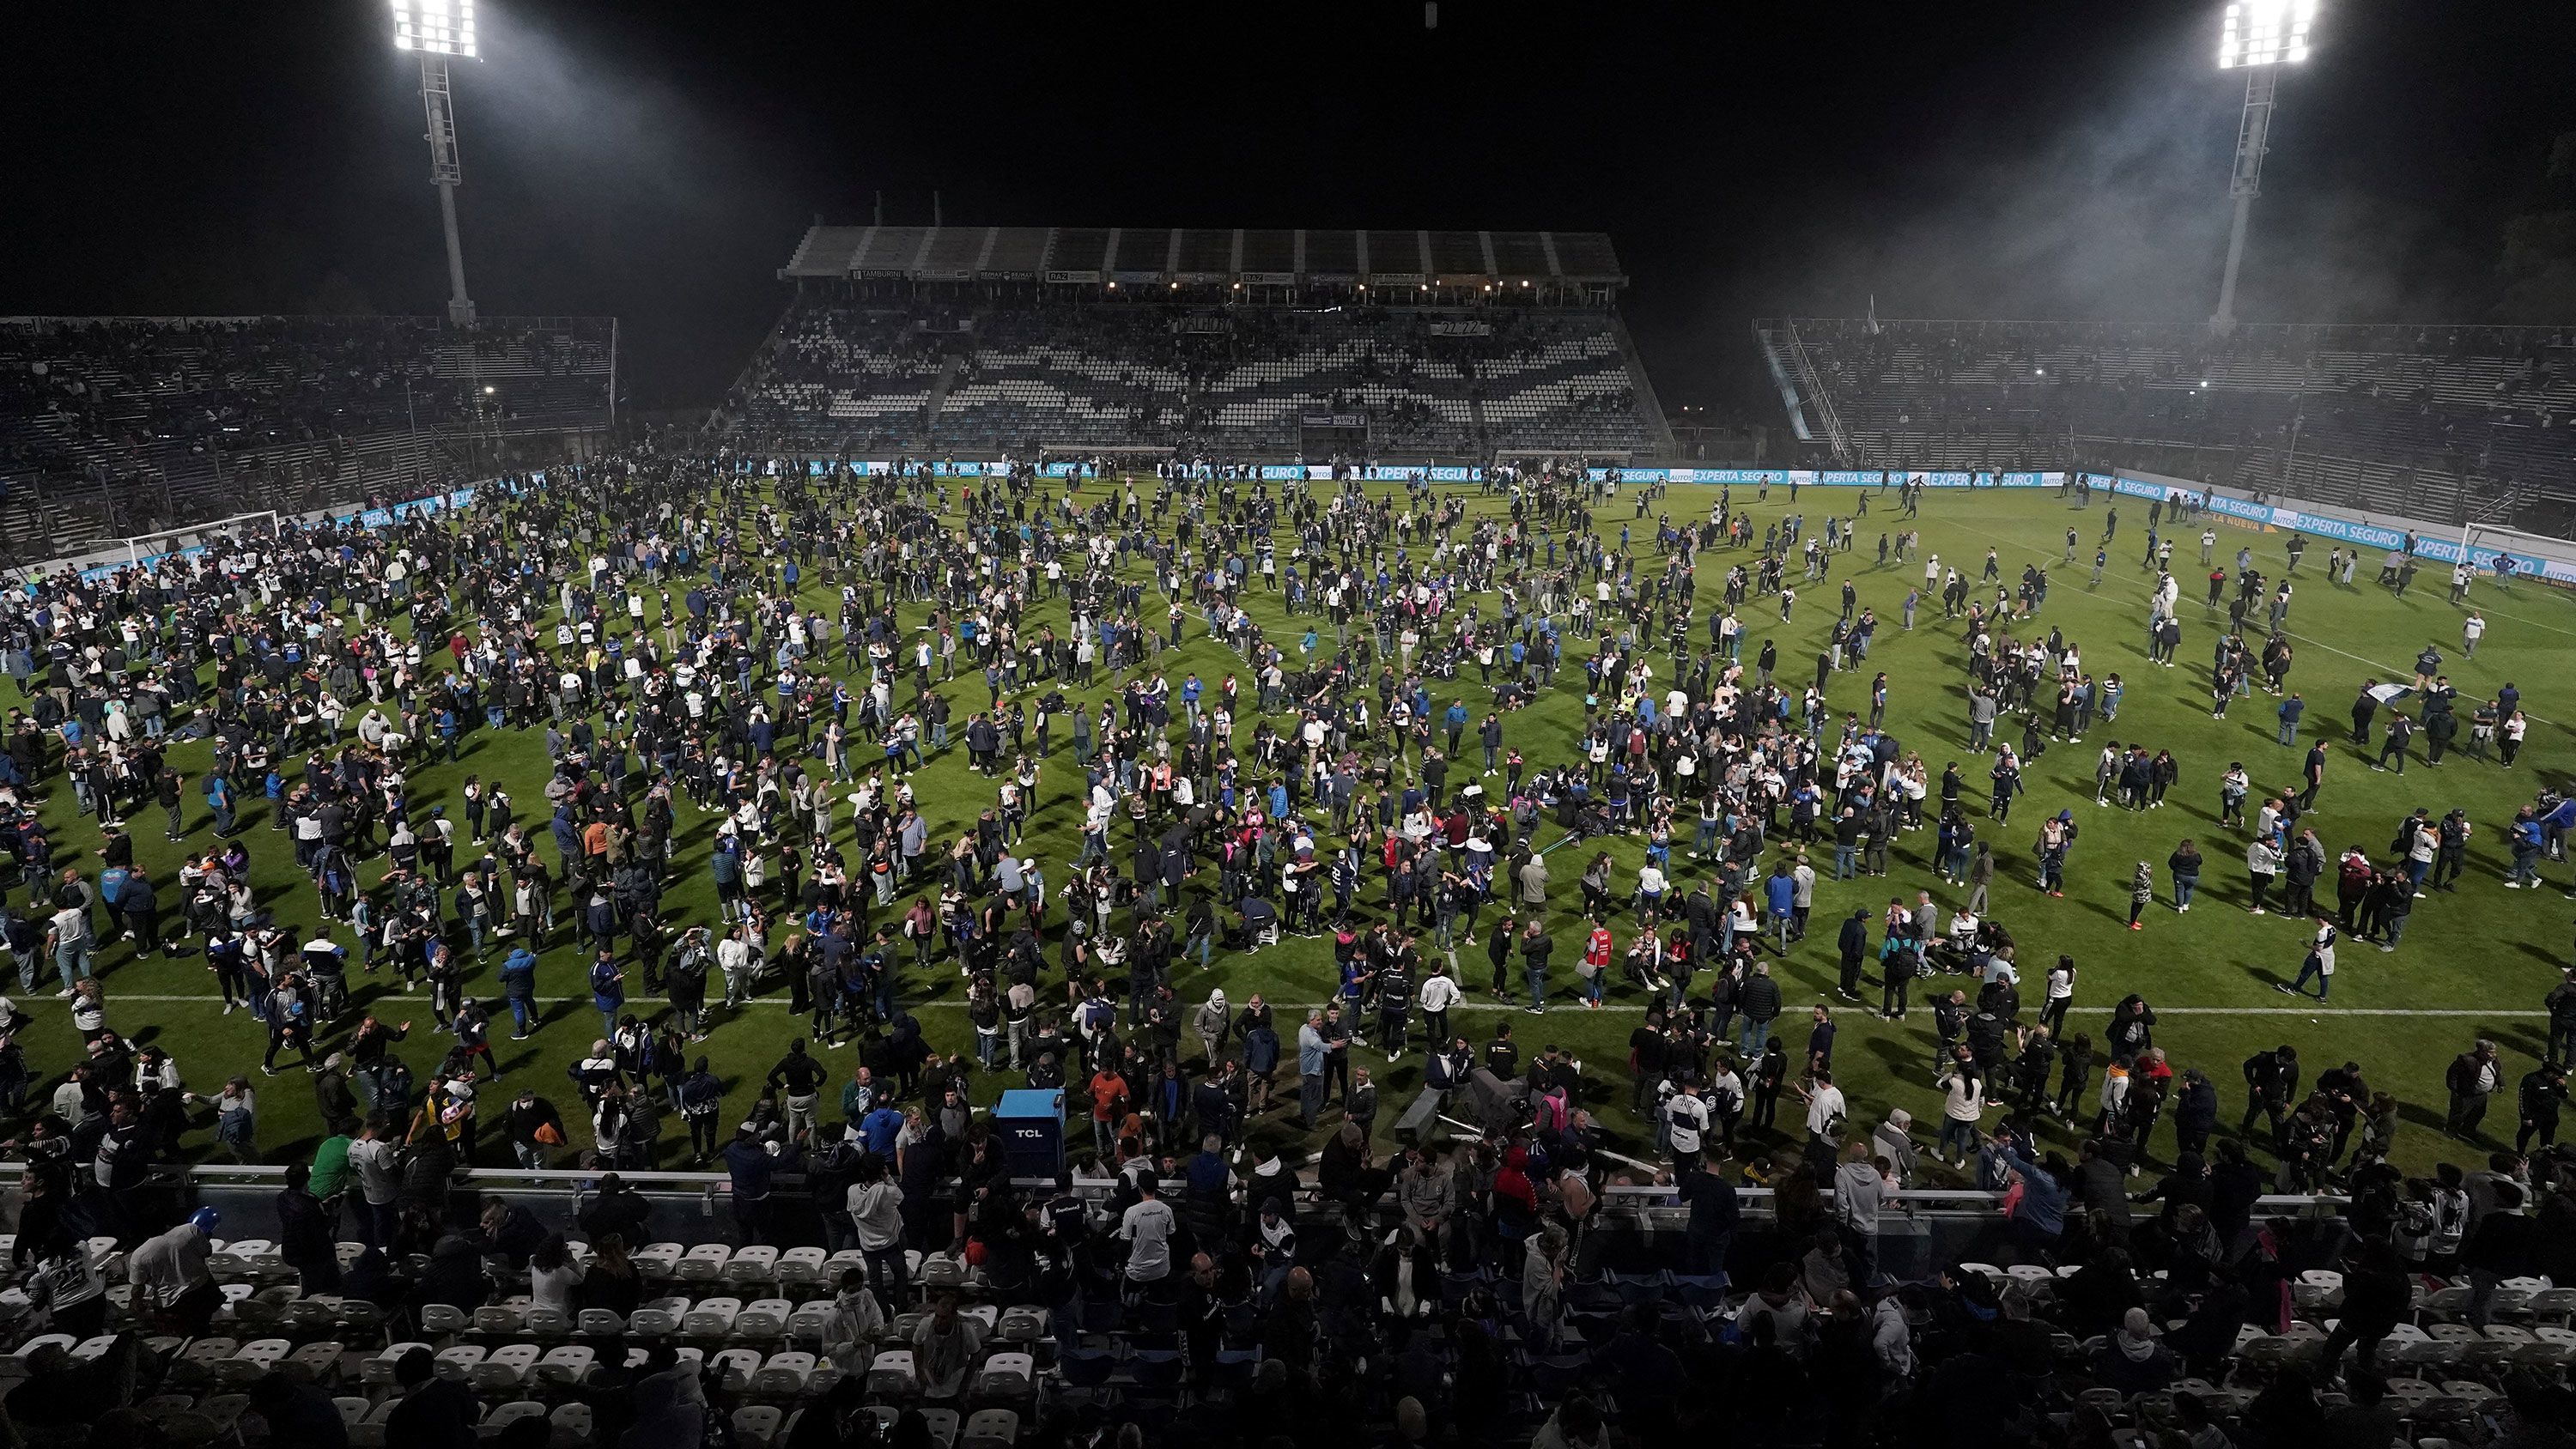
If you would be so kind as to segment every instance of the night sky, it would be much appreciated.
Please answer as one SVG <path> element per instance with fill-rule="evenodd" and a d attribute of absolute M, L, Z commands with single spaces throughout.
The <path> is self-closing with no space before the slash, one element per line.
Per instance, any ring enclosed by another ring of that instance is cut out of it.
<path fill-rule="evenodd" d="M 1897 316 L 2205 318 L 2215 298 L 2241 80 L 2215 69 L 2219 2 L 1594 7 L 1445 0 L 1434 32 L 1416 0 L 1264 7 L 627 3 L 483 6 L 484 60 L 456 66 L 468 283 L 484 313 L 613 313 L 624 318 L 629 399 L 645 408 L 714 402 L 787 298 L 773 275 L 811 218 L 863 223 L 879 191 L 890 222 L 928 222 L 935 188 L 952 223 L 1607 230 L 1635 280 L 1624 307 L 1666 402 L 1772 423 L 1747 323 L 1773 311 Z M 17 6 L 0 75 L 11 204 L 0 208 L 0 313 L 440 312 L 446 290 L 413 61 L 392 49 L 381 3 Z M 2576 5 L 2327 0 L 2311 62 L 2287 77 L 2237 312 L 2248 320 L 2576 320 L 2518 314 L 2495 269 L 2507 220 L 2538 202 L 2576 51 Z"/>

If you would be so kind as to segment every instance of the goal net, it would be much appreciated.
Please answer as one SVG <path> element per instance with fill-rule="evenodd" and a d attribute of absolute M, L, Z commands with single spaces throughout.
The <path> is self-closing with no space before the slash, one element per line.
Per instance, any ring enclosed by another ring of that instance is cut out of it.
<path fill-rule="evenodd" d="M 266 548 L 280 533 L 280 515 L 274 510 L 233 515 L 173 529 L 137 535 L 124 541 L 131 566 L 148 567 L 159 561 L 190 558 L 209 549 L 223 550 L 237 547 Z"/>
<path fill-rule="evenodd" d="M 2425 538 L 2418 550 L 2452 564 L 2465 557 L 2477 575 L 2509 588 L 2526 580 L 2549 583 L 2562 587 L 2576 587 L 2576 540 L 2537 535 L 2495 525 L 2472 523 L 2464 528 L 2460 540 L 2437 551 L 2433 540 Z"/>

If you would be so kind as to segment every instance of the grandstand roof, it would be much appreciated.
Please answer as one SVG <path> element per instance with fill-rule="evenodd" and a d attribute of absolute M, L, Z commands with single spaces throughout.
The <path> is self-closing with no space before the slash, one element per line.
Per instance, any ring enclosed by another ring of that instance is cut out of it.
<path fill-rule="evenodd" d="M 922 280 L 1038 280 L 1063 283 L 1148 282 L 1289 284 L 1308 281 L 1455 284 L 1539 280 L 1616 285 L 1627 281 L 1607 235 L 1595 232 L 1368 230 L 1300 230 L 862 226 L 814 226 L 804 235 L 779 278 L 906 278 Z"/>

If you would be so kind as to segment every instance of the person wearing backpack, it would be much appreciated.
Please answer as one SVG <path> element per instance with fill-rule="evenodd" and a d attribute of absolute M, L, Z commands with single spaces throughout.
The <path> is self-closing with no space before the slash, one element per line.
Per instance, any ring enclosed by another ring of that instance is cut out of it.
<path fill-rule="evenodd" d="M 673 949 L 666 971 L 666 987 L 679 1027 L 694 1042 L 705 1041 L 705 991 L 711 955 L 708 945 L 709 929 L 700 925 L 684 933 Z"/>

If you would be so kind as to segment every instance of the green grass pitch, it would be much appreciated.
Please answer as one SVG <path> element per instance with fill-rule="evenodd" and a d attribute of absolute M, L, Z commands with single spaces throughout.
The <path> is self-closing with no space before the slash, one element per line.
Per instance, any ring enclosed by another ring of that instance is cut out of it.
<path fill-rule="evenodd" d="M 2259 692 L 2218 721 L 2209 714 L 2208 657 L 2225 615 L 2201 609 L 2198 524 L 2176 533 L 2184 641 L 2171 671 L 2146 660 L 2145 502 L 2125 499 L 2105 578 L 2086 582 L 2110 499 L 2078 512 L 2055 493 L 1932 493 L 1918 521 L 1923 549 L 1973 572 L 1996 547 L 2008 580 L 2033 559 L 2052 571 L 2040 629 L 2061 628 L 2097 678 L 2116 672 L 2128 683 L 2118 720 L 2037 760 L 2009 827 L 1985 828 L 1984 760 L 1966 751 L 1964 644 L 1928 597 L 1912 631 L 1899 628 L 1900 600 L 1923 577 L 1919 562 L 1877 562 L 1879 533 L 1901 527 L 1892 498 L 1877 494 L 1825 585 L 1805 584 L 1792 622 L 1766 597 L 1749 601 L 1747 659 L 1776 639 L 1785 680 L 1804 681 L 1825 639 L 1846 576 L 1884 622 L 1870 660 L 1829 684 L 1833 710 L 1864 710 L 1872 672 L 1890 675 L 1889 728 L 1932 767 L 1961 762 L 1971 813 L 1999 856 L 1991 910 L 2020 940 L 2027 1018 L 2047 963 L 2071 952 L 2082 974 L 2069 1028 L 2099 1036 L 2113 1002 L 2137 990 L 2160 1012 L 2157 1045 L 2219 1082 L 2224 1136 L 2245 1104 L 2238 1063 L 2258 1047 L 2295 1044 L 2308 1074 L 2351 1059 L 2406 1104 L 2396 1158 L 2410 1171 L 2483 1153 L 2441 1138 L 2444 1066 L 2478 1035 L 2503 1044 L 2509 1084 L 2485 1123 L 2491 1138 L 2513 1134 L 2512 1086 L 2544 1046 L 2541 998 L 2566 963 L 2576 909 L 2561 898 L 2565 867 L 2540 891 L 2504 890 L 2504 825 L 2546 782 L 2563 781 L 2576 709 L 2576 603 L 2540 585 L 2477 583 L 2471 599 L 2490 626 L 2474 660 L 2460 657 L 2461 615 L 2435 569 L 2401 600 L 2374 586 L 2378 559 L 2366 558 L 2351 589 L 2328 583 L 2325 544 L 2308 548 L 2288 625 L 2298 656 L 2288 683 L 2310 702 L 2300 748 L 2277 744 L 2272 700 Z M 2217 780 L 2230 760 L 2243 760 L 2258 791 L 2295 786 L 2307 734 L 2336 741 L 2314 821 L 2331 854 L 2355 842 L 2379 855 L 2406 812 L 2465 808 L 2478 830 L 2460 889 L 2421 901 L 2395 954 L 2347 941 L 2327 1006 L 2278 994 L 2297 969 L 2309 930 L 2290 918 L 2247 914 L 2242 831 L 2218 825 Z M 1788 1001 L 1779 1027 L 1798 1047 L 1808 1005 L 1829 1001 L 1842 1028 L 1835 1063 L 1860 1125 L 1903 1105 L 1927 1133 L 1939 1117 L 1926 993 L 1959 978 L 1918 981 L 1912 1018 L 1889 1023 L 1833 998 L 1835 922 L 1930 886 L 1946 917 L 1965 895 L 1932 874 L 1930 826 L 1895 842 L 1889 879 L 1818 883 L 1811 935 L 1775 967 Z M 256 1075 L 265 1034 L 246 1014 L 222 1015 L 202 957 L 139 960 L 113 945 L 100 951 L 112 1026 L 173 1053 L 195 1092 L 247 1071 L 258 1091 L 261 1156 L 282 1163 L 310 1153 L 319 1123 L 305 1074 Z M 2427 642 L 2440 647 L 2466 706 L 2513 680 L 2533 725 L 2517 769 L 2463 759 L 2381 775 L 2345 741 L 2348 705 L 2365 677 L 2405 680 Z M 1475 1042 L 1508 1018 L 1525 1052 L 1558 1043 L 1584 1060 L 1591 1105 L 1624 1153 L 1650 1155 L 1629 1105 L 1626 1041 L 1643 1001 L 1621 982 L 1598 1013 L 1568 1005 L 1583 930 L 1574 878 L 1590 846 L 1551 857 L 1558 1006 L 1537 1019 L 1490 997 L 1482 946 L 1459 950 L 1471 1004 L 1452 1018 Z M 1329 939 L 1289 939 L 1273 949 L 1178 967 L 1174 990 L 1186 1006 L 1220 983 L 1236 1004 L 1257 990 L 1282 1007 L 1284 1101 L 1294 1106 L 1294 1006 L 1325 999 L 1333 980 Z M 503 1010 L 494 1037 L 511 1085 L 530 1080 L 573 1114 L 578 1100 L 564 1072 L 598 1033 L 567 926 L 539 970 L 549 1015 L 532 1041 L 510 1043 Z M 542 806 L 543 732 L 474 729 L 459 764 L 415 760 L 413 798 L 460 813 L 464 774 L 505 781 L 524 812 Z M 761 1003 L 718 1020 L 704 1049 L 728 1084 L 727 1123 L 741 1118 L 768 1066 L 803 1027 L 774 982 Z M 2135 814 L 2094 805 L 2092 769 L 2099 744 L 2113 738 L 2174 751 L 2184 772 L 2167 808 Z M 1080 844 L 1080 777 L 1060 722 L 1026 845 L 1060 889 Z M 1582 723 L 1582 641 L 1571 641 L 1556 690 L 1506 719 L 1510 743 L 1536 765 L 1565 758 Z M 970 772 L 956 743 L 913 777 L 938 848 L 991 803 L 993 782 Z M 256 801 L 243 814 L 259 892 L 299 932 L 315 920 L 315 894 Z M 165 844 L 155 808 L 136 818 L 136 853 L 170 900 L 181 850 L 205 848 L 213 823 L 195 789 L 207 746 L 172 751 L 189 784 L 186 844 Z M 38 1076 L 37 1106 L 81 1046 L 48 968 L 19 1037 Z M 704 817 L 681 799 L 677 877 L 664 902 L 673 929 L 714 919 Z M 960 980 L 944 961 L 901 984 L 939 1051 L 971 1051 Z M 401 1050 L 423 1078 L 450 1044 L 432 1028 L 427 999 L 390 999 L 384 978 L 352 978 L 358 1005 L 419 1027 Z M 2083 826 L 2061 899 L 2035 891 L 2030 838 L 2042 816 L 2064 808 Z M 1859 502 L 1851 489 L 1736 494 L 1759 528 L 1796 511 L 1812 533 Z M 42 811 L 60 854 L 95 869 L 98 835 L 57 773 Z M 1160 664 L 1171 680 L 1249 672 L 1194 619 L 1186 646 Z M 1353 1055 L 1381 1081 L 1383 1134 L 1419 1085 L 1420 1050 L 1392 1064 L 1364 1044 Z M 2163 861 L 2187 834 L 2209 859 L 2197 909 L 2174 913 Z M 2269 578 L 2282 575 L 2287 537 L 2216 523 L 2221 563 L 2246 546 Z M 2153 861 L 2160 890 L 2140 932 L 2126 929 L 2130 872 Z M 1752 556 L 1719 549 L 1702 556 L 1695 647 L 1728 563 Z M 1654 505 L 1680 522 L 1707 517 L 1716 489 L 1680 485 Z M 1256 579 L 1246 604 L 1277 639 L 1303 634 Z M 1436 710 L 1457 696 L 1481 719 L 1488 694 L 1469 670 L 1432 693 Z M 486 1096 L 483 1163 L 508 1166 L 495 1093 Z M 1255 1146 L 1294 1135 L 1293 1111 L 1274 1110 L 1254 1127 Z M 1643 854 L 1634 837 L 1609 841 L 1625 891 Z M 980 676 L 946 684 L 962 720 L 984 699 Z M 1635 527 L 1642 574 L 1656 568 L 1650 515 Z M 1694 880 L 1685 828 L 1676 848 L 1676 897 Z M 1063 603 L 1039 600 L 1027 624 L 1065 627 Z M 1607 531 L 1630 519 L 1625 489 L 1596 515 Z M 497 1003 L 494 967 L 476 967 L 467 989 Z M 1019 1080 L 1003 1072 L 977 1078 L 979 1103 Z M 1075 698 L 1095 709 L 1113 687 L 1107 671 Z M 687 1134 L 669 1119 L 664 1166 L 678 1162 Z M 2080 566 L 2061 563 L 2069 524 L 2081 534 Z M 1501 511 L 1502 500 L 1468 493 L 1473 512 Z M 825 1054 L 844 1075 L 855 1053 Z M 1111 841 L 1123 867 L 1124 820 Z"/>

